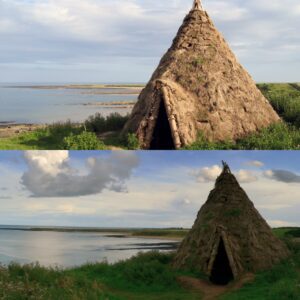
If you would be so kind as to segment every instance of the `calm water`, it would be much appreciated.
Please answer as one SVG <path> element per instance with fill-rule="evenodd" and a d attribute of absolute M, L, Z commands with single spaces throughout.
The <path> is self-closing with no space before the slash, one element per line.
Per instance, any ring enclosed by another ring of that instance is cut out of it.
<path fill-rule="evenodd" d="M 92 105 L 83 105 L 89 103 L 106 102 L 135 101 L 138 95 L 111 95 L 99 94 L 99 90 L 87 89 L 45 89 L 23 88 L 9 88 L 2 84 L 0 87 L 0 124 L 4 122 L 21 123 L 51 123 L 61 121 L 65 121 L 69 119 L 75 122 L 82 122 L 89 116 L 99 112 L 105 115 L 118 111 L 121 114 L 127 114 L 131 109 L 112 108 L 102 107 Z M 120 90 L 103 89 L 102 92 L 113 92 L 118 93 Z"/>
<path fill-rule="evenodd" d="M 56 266 L 67 267 L 78 266 L 90 262 L 97 262 L 105 260 L 111 263 L 116 262 L 120 260 L 127 259 L 140 252 L 148 251 L 154 249 L 162 251 L 169 250 L 172 245 L 176 245 L 177 241 L 170 241 L 155 239 L 132 238 L 113 236 L 116 234 L 94 233 L 84 233 L 46 232 L 24 231 L 18 230 L 0 230 L 0 264 L 8 264 L 11 262 L 25 263 L 38 262 L 44 266 Z"/>

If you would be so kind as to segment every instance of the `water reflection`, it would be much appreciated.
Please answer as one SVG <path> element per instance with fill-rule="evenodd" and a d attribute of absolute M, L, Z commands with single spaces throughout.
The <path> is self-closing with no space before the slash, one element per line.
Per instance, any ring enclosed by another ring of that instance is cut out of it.
<path fill-rule="evenodd" d="M 163 251 L 165 251 L 176 248 L 178 241 L 168 241 L 157 239 L 146 239 L 135 237 L 122 238 L 118 235 L 99 233 L 57 232 L 41 232 L 29 231 L 7 230 L 0 230 L 0 263 L 5 264 L 12 262 L 27 263 L 38 262 L 44 266 L 56 266 L 69 267 L 81 265 L 90 262 L 96 262 L 107 261 L 111 263 L 130 258 L 132 256 L 141 251 L 148 251 L 153 249 Z"/>

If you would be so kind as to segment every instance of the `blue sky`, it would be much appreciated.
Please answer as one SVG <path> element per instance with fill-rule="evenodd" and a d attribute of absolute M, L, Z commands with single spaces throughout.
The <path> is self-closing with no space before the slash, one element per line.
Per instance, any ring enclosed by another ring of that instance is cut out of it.
<path fill-rule="evenodd" d="M 52 151 L 29 151 L 25 152 L 11 151 L 0 151 L 0 170 L 2 177 L 0 185 L 0 215 L 1 223 L 7 225 L 35 225 L 124 227 L 188 227 L 192 225 L 198 211 L 207 198 L 216 178 L 221 171 L 221 160 L 226 160 L 255 205 L 271 226 L 287 226 L 300 225 L 299 213 L 300 205 L 300 152 L 253 151 L 161 152 L 129 152 L 89 151 L 84 152 Z"/>
<path fill-rule="evenodd" d="M 185 15 L 191 7 L 192 0 L 174 0 L 170 1 L 144 0 L 78 0 L 74 1 L 64 0 L 0 0 L 0 82 L 147 82 L 164 52 L 168 49 Z M 298 0 L 254 0 L 250 1 L 234 0 L 203 0 L 203 5 L 242 63 L 249 71 L 256 81 L 300 81 L 299 76 L 300 60 L 299 56 L 300 42 L 298 31 L 300 24 L 300 5 Z"/>

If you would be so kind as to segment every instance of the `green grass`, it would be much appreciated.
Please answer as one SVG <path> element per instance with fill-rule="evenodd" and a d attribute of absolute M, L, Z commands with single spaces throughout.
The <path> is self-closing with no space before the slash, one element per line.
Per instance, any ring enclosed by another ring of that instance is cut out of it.
<path fill-rule="evenodd" d="M 130 147 L 131 140 L 127 141 L 120 137 L 118 132 L 122 129 L 125 123 L 128 119 L 128 116 L 123 117 L 116 113 L 110 115 L 105 118 L 99 114 L 89 117 L 84 124 L 78 124 L 68 121 L 64 123 L 54 123 L 43 128 L 28 132 L 9 138 L 0 138 L 0 150 L 72 150 L 106 150 L 113 146 L 126 149 L 126 148 Z M 102 138 L 97 135 L 109 131 L 118 131 Z"/>
<path fill-rule="evenodd" d="M 258 133 L 251 134 L 245 138 L 235 141 L 215 142 L 211 142 L 206 139 L 202 134 L 199 134 L 197 141 L 191 145 L 184 148 L 184 150 L 296 150 L 300 149 L 300 131 L 298 128 L 283 123 L 279 123 L 271 126 L 262 130 Z"/>
<path fill-rule="evenodd" d="M 182 273 L 175 272 L 171 267 L 172 254 L 160 254 L 156 252 L 150 252 L 145 254 L 140 254 L 129 260 L 110 265 L 106 263 L 90 264 L 77 268 L 68 270 L 50 269 L 43 268 L 38 265 L 32 265 L 22 266 L 14 264 L 5 269 L 1 269 L 0 274 L 0 299 L 7 299 L 91 299 L 113 299 L 145 299 L 149 300 L 153 299 L 170 300 L 168 299 L 181 300 L 196 300 L 201 299 L 201 294 L 186 290 L 177 283 L 176 277 Z"/>
<path fill-rule="evenodd" d="M 300 129 L 300 85 L 293 83 L 283 83 L 281 84 L 258 84 L 258 86 L 267 99 L 269 100 L 274 108 L 284 120 L 288 123 L 292 124 Z"/>

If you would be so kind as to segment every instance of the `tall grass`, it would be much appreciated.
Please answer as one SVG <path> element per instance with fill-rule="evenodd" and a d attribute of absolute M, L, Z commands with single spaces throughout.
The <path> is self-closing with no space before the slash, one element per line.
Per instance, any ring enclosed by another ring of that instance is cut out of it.
<path fill-rule="evenodd" d="M 267 99 L 268 99 L 274 108 L 285 121 L 296 126 L 300 129 L 300 85 L 291 83 L 289 84 L 259 84 L 258 86 Z"/>
<path fill-rule="evenodd" d="M 66 270 L 43 268 L 37 264 L 21 266 L 17 264 L 12 264 L 7 268 L 0 268 L 0 299 L 41 299 L 45 300 L 68 299 L 87 299 L 112 300 L 139 299 L 152 300 L 156 299 L 167 300 L 171 299 L 178 300 L 197 300 L 201 299 L 201 295 L 185 289 L 178 284 L 176 278 L 179 274 L 174 272 L 171 266 L 172 254 L 163 254 L 156 252 L 148 252 L 150 253 L 140 254 L 129 260 L 110 265 L 108 263 L 88 264 L 79 268 Z"/>
<path fill-rule="evenodd" d="M 184 148 L 184 150 L 295 150 L 300 149 L 300 130 L 292 126 L 282 123 L 278 123 L 280 124 L 275 124 L 267 128 L 263 129 L 259 132 L 251 134 L 245 138 L 235 141 L 230 140 L 222 142 L 211 142 L 206 139 L 203 134 L 199 134 L 198 138 L 195 143 L 191 145 Z"/>

